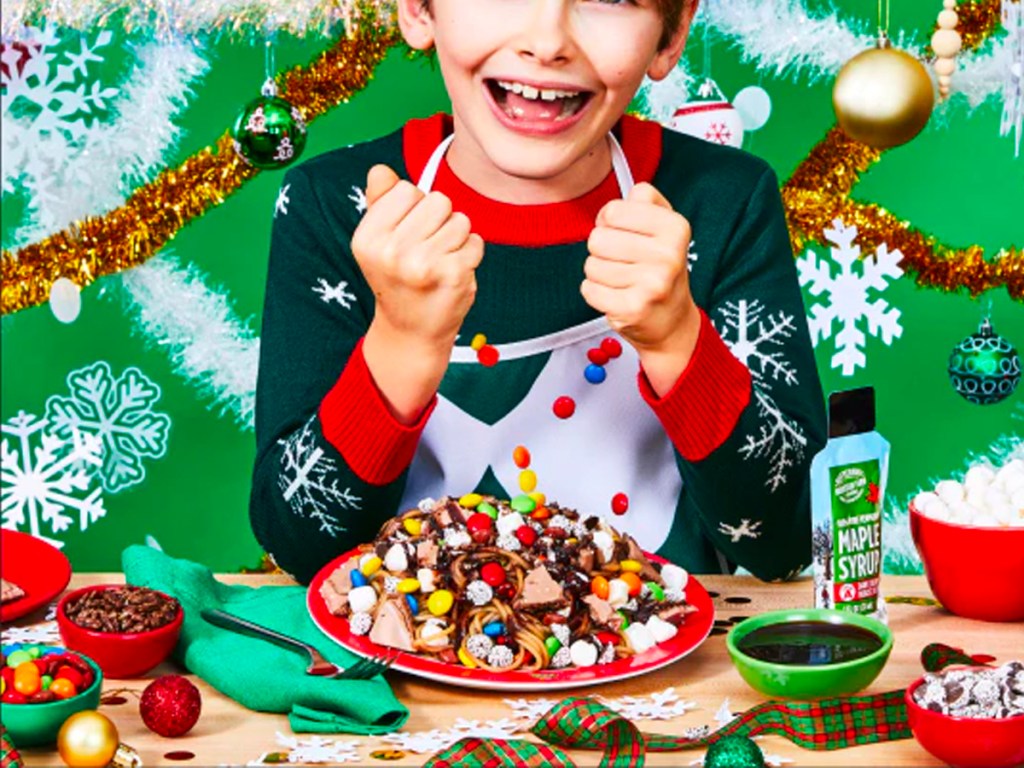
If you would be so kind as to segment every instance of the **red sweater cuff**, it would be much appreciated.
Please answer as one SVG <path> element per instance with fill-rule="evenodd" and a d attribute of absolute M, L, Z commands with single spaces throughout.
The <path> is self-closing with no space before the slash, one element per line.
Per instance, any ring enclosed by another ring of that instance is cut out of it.
<path fill-rule="evenodd" d="M 637 377 L 641 395 L 658 417 L 679 453 L 688 461 L 701 461 L 726 441 L 751 398 L 751 379 L 749 371 L 731 352 L 705 314 L 701 309 L 701 327 L 693 354 L 687 366 L 670 391 L 662 399 L 655 393 L 642 369 Z"/>
<path fill-rule="evenodd" d="M 322 400 L 319 413 L 324 438 L 337 449 L 348 466 L 359 478 L 372 485 L 385 485 L 394 481 L 411 463 L 421 434 L 436 403 L 436 396 L 425 409 L 417 422 L 408 426 L 399 422 L 389 410 L 368 369 L 362 351 L 362 339 L 360 339 L 336 383 Z"/>

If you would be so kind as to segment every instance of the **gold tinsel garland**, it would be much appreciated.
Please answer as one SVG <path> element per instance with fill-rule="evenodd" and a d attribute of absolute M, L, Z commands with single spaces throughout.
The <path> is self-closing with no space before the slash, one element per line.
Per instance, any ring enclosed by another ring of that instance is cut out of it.
<path fill-rule="evenodd" d="M 982 248 L 974 245 L 962 250 L 948 248 L 913 228 L 880 206 L 855 202 L 848 196 L 862 174 L 881 157 L 880 152 L 845 135 L 840 128 L 834 127 L 799 166 L 784 186 L 782 192 L 794 252 L 801 253 L 809 241 L 825 242 L 824 232 L 836 218 L 857 227 L 860 245 L 866 253 L 884 243 L 891 249 L 899 249 L 903 255 L 901 268 L 914 275 L 918 285 L 950 291 L 965 288 L 974 296 L 994 288 L 1005 287 L 1014 299 L 1024 300 L 1024 252 L 1011 248 L 1002 252 L 993 260 L 986 260 Z"/>
<path fill-rule="evenodd" d="M 14 253 L 4 251 L 0 260 L 0 313 L 6 314 L 47 302 L 53 281 L 65 276 L 83 288 L 101 276 L 115 273 L 140 265 L 157 253 L 182 227 L 220 203 L 258 173 L 233 150 L 230 132 L 226 132 L 213 147 L 205 148 L 183 162 L 179 167 L 162 172 L 156 179 L 135 191 L 122 206 L 100 217 L 90 217 Z M 364 88 L 376 66 L 398 38 L 396 34 L 372 30 L 341 38 L 307 67 L 297 67 L 283 76 L 282 96 L 299 108 L 308 123 Z"/>
<path fill-rule="evenodd" d="M 978 2 L 968 2 L 958 3 L 956 10 L 958 17 L 957 31 L 960 35 L 962 40 L 961 52 L 975 51 L 1001 26 L 1001 0 L 982 0 Z"/>

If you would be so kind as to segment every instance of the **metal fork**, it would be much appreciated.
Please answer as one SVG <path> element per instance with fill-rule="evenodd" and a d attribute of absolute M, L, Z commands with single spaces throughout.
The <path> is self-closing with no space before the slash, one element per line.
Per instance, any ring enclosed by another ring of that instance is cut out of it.
<path fill-rule="evenodd" d="M 234 631 L 261 637 L 286 647 L 299 649 L 306 652 L 309 658 L 306 674 L 337 679 L 361 680 L 370 678 L 384 671 L 391 666 L 400 654 L 396 654 L 388 656 L 378 655 L 363 658 L 348 667 L 341 667 L 325 659 L 317 649 L 310 645 L 255 623 L 218 609 L 203 609 L 200 615 L 210 623 Z"/>

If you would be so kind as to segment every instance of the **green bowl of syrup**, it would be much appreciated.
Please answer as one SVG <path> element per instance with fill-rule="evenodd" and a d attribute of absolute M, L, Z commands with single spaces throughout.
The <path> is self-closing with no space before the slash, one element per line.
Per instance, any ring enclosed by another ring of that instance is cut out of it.
<path fill-rule="evenodd" d="M 741 676 L 753 688 L 772 697 L 791 699 L 810 699 L 851 694 L 866 688 L 878 676 L 889 657 L 893 644 L 893 634 L 884 623 L 871 617 L 830 609 L 788 609 L 765 613 L 746 620 L 733 627 L 726 638 L 728 651 Z"/>

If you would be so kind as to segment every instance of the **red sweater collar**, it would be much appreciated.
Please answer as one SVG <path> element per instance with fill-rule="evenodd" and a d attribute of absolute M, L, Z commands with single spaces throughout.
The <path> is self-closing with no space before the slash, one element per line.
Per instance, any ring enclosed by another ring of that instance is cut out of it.
<path fill-rule="evenodd" d="M 548 204 L 520 205 L 493 200 L 477 192 L 459 179 L 452 171 L 446 161 L 442 159 L 433 188 L 451 197 L 455 210 L 465 213 L 471 220 L 474 229 L 485 241 L 500 244 L 537 247 L 582 241 L 588 239 L 598 213 L 605 203 L 620 196 L 618 184 L 613 171 L 594 189 L 573 200 Z M 615 129 L 636 182 L 651 182 L 661 157 L 661 126 L 657 123 L 625 115 Z M 435 147 L 452 131 L 452 119 L 449 115 L 437 114 L 427 118 L 410 120 L 403 129 L 403 150 L 406 169 L 411 180 L 418 181 Z"/>

